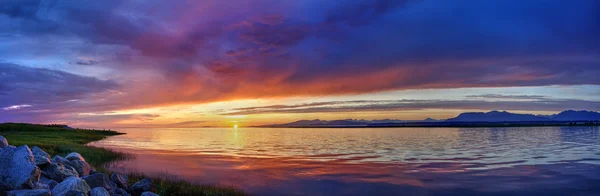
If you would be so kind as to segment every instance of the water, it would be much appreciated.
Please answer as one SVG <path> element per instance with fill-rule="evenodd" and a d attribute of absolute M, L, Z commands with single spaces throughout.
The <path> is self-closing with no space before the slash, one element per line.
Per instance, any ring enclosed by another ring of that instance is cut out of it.
<path fill-rule="evenodd" d="M 153 175 L 173 175 L 195 182 L 235 186 L 257 195 L 394 195 L 402 194 L 423 195 L 494 195 L 533 194 L 556 195 L 572 194 L 583 195 L 600 195 L 600 144 L 599 127 L 516 127 L 510 128 L 337 128 L 328 129 L 260 128 L 139 129 L 117 129 L 128 134 L 108 138 L 90 145 L 125 151 L 136 155 L 134 159 L 112 163 L 110 169 L 123 172 L 141 172 Z"/>

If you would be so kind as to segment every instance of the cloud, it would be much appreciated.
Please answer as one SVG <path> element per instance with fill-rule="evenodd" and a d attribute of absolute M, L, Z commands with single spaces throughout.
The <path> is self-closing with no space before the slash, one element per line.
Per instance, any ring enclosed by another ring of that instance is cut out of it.
<path fill-rule="evenodd" d="M 37 19 L 37 7 L 39 6 L 40 2 L 41 1 L 33 0 L 17 1 L 13 0 L 9 0 L 5 2 L 4 3 L 2 7 L 0 7 L 0 13 L 12 18 Z"/>
<path fill-rule="evenodd" d="M 467 95 L 466 98 L 488 99 L 506 99 L 523 100 L 521 99 L 528 100 L 545 100 L 550 99 L 549 97 L 540 95 L 509 95 L 491 94 L 486 94 L 482 95 Z"/>
<path fill-rule="evenodd" d="M 174 123 L 170 124 L 163 125 L 161 126 L 168 127 L 198 127 L 205 126 L 206 121 L 185 121 L 183 122 Z M 156 126 L 160 126 L 162 125 L 158 125 Z"/>
<path fill-rule="evenodd" d="M 27 104 L 55 104 L 60 100 L 82 99 L 97 92 L 104 92 L 116 89 L 116 81 L 123 85 L 118 91 L 122 94 L 105 96 L 90 103 L 74 102 L 60 106 L 105 111 L 117 108 L 136 108 L 250 98 L 352 94 L 404 89 L 564 85 L 600 84 L 600 56 L 600 8 L 595 0 L 527 2 L 514 0 L 500 1 L 420 1 L 368 0 L 323 2 L 315 0 L 295 1 L 251 0 L 241 3 L 237 0 L 158 2 L 117 1 L 113 0 L 84 3 L 65 1 L 24 1 L 8 0 L 0 10 L 0 24 L 12 27 L 0 30 L 0 35 L 13 38 L 24 44 L 10 45 L 11 55 L 1 56 L 10 59 L 15 52 L 27 59 L 41 59 L 52 62 L 56 59 L 65 59 L 78 65 L 92 65 L 108 69 L 100 74 L 105 80 L 74 75 L 68 78 L 87 78 L 70 84 L 76 84 L 72 89 L 33 83 L 25 86 L 39 86 L 43 96 L 23 90 L 17 93 Z M 0 84 L 0 95 L 4 96 L 15 84 Z M 49 49 L 32 52 L 31 45 L 38 46 L 49 42 Z M 8 105 L 22 104 L 3 96 L 0 103 Z M 94 59 L 94 61 L 77 61 L 77 59 Z"/>
<path fill-rule="evenodd" d="M 2 109 L 6 111 L 11 110 L 16 110 L 28 107 L 31 107 L 31 105 L 23 104 L 21 105 L 15 105 L 9 106 L 2 108 Z"/>
<path fill-rule="evenodd" d="M 96 65 L 100 63 L 99 61 L 91 60 L 81 60 L 74 62 L 74 64 L 81 65 Z"/>
<path fill-rule="evenodd" d="M 95 123 L 104 122 L 113 122 L 118 121 L 133 120 L 142 122 L 147 121 L 151 121 L 161 116 L 157 114 L 113 114 L 107 113 L 109 114 L 81 114 L 73 117 L 74 119 L 78 121 L 91 122 L 97 122 Z"/>
<path fill-rule="evenodd" d="M 0 103 L 5 111 L 3 115 L 7 122 L 13 117 L 13 119 L 28 118 L 34 119 L 43 115 L 59 115 L 62 113 L 71 111 L 84 111 L 88 108 L 100 103 L 98 102 L 120 87 L 115 81 L 102 80 L 97 78 L 73 74 L 61 71 L 39 68 L 28 67 L 7 63 L 0 63 L 0 95 Z"/>
<path fill-rule="evenodd" d="M 560 111 L 569 109 L 584 110 L 600 110 L 600 101 L 579 100 L 567 99 L 546 99 L 539 101 L 524 101 L 517 97 L 517 100 L 503 101 L 471 100 L 376 100 L 364 100 L 346 101 L 324 102 L 317 102 L 293 105 L 274 105 L 258 107 L 235 108 L 220 114 L 223 115 L 240 115 L 263 114 L 305 113 L 320 113 L 343 112 L 363 112 L 384 111 L 388 112 L 393 111 L 418 110 L 427 109 L 451 109 L 474 110 L 520 110 L 543 111 Z"/>
<path fill-rule="evenodd" d="M 266 22 L 262 21 L 258 22 L 247 22 L 243 27 L 239 28 L 243 31 L 240 36 L 241 40 L 266 47 L 279 47 L 292 46 L 298 44 L 298 42 L 303 41 L 309 34 L 311 30 L 309 25 L 302 24 L 286 23 L 280 15 L 277 22 L 270 21 Z M 271 16 L 266 16 L 262 19 L 269 19 L 274 18 Z"/>
<path fill-rule="evenodd" d="M 325 24 L 330 24 L 335 25 L 342 24 L 354 26 L 366 25 L 382 17 L 386 14 L 393 12 L 402 7 L 410 5 L 410 3 L 416 2 L 416 0 L 376 0 L 368 1 L 361 0 L 349 3 L 340 5 L 336 7 L 327 13 L 324 20 Z"/>

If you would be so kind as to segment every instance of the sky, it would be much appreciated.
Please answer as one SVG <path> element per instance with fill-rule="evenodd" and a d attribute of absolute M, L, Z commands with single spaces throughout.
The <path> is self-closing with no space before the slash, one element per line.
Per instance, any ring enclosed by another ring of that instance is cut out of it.
<path fill-rule="evenodd" d="M 510 0 L 494 1 L 466 0 L 445 1 L 437 0 L 356 0 L 334 1 L 310 0 L 177 0 L 169 1 L 147 0 L 60 1 L 40 0 L 5 0 L 0 2 L 0 122 L 59 123 L 79 127 L 188 127 L 274 124 L 303 119 L 394 119 L 417 120 L 429 117 L 439 119 L 452 117 L 462 112 L 505 110 L 519 113 L 552 114 L 568 109 L 600 111 L 600 2 L 595 0 Z"/>

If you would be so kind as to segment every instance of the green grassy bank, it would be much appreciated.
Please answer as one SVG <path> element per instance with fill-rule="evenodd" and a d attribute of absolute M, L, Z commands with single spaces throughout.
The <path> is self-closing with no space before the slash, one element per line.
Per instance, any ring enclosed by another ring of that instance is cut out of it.
<path fill-rule="evenodd" d="M 4 123 L 0 125 L 0 135 L 4 136 L 11 145 L 19 146 L 25 144 L 31 147 L 37 146 L 52 155 L 58 155 L 65 156 L 71 152 L 79 152 L 86 160 L 89 163 L 100 171 L 111 172 L 104 169 L 103 165 L 112 161 L 128 158 L 127 154 L 112 151 L 107 149 L 85 146 L 89 142 L 100 140 L 108 136 L 112 136 L 122 134 L 114 131 L 110 131 L 79 129 L 73 129 L 63 125 L 42 125 L 15 123 Z M 162 178 L 164 179 L 152 178 L 157 187 L 157 192 L 162 195 L 248 195 L 243 192 L 234 188 L 210 185 L 198 185 L 172 178 Z M 145 177 L 143 174 L 130 174 L 129 179 L 132 184 Z"/>

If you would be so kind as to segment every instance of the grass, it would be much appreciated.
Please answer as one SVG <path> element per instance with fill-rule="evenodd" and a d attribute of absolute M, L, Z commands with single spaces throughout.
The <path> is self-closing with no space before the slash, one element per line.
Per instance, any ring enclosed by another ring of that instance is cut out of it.
<path fill-rule="evenodd" d="M 0 126 L 0 135 L 4 136 L 8 141 L 10 145 L 20 146 L 25 144 L 30 147 L 37 146 L 53 156 L 56 155 L 66 156 L 69 152 L 79 152 L 86 160 L 91 165 L 95 167 L 100 171 L 106 171 L 104 165 L 113 161 L 129 158 L 127 154 L 116 152 L 106 149 L 88 146 L 85 146 L 86 143 L 103 139 L 108 136 L 118 135 L 123 134 L 114 131 L 79 129 L 73 129 L 63 125 L 43 125 L 16 123 L 2 123 Z M 235 188 L 211 185 L 198 185 L 171 177 L 164 178 L 152 178 L 157 187 L 157 192 L 161 195 L 173 195 L 175 196 L 184 195 L 248 195 L 247 194 Z M 147 176 L 140 174 L 128 174 L 131 185 Z"/>
<path fill-rule="evenodd" d="M 247 195 L 247 194 L 237 189 L 230 187 L 225 186 L 203 185 L 198 185 L 182 180 L 176 178 L 171 175 L 167 174 L 160 174 L 164 177 L 159 178 L 151 177 L 153 181 L 157 188 L 157 193 L 160 195 L 169 195 L 178 196 L 197 195 L 218 196 L 241 195 Z M 132 184 L 142 179 L 148 177 L 144 175 L 137 173 L 127 174 L 131 185 Z"/>
<path fill-rule="evenodd" d="M 120 153 L 101 148 L 85 146 L 87 143 L 103 139 L 108 136 L 119 135 L 120 133 L 113 131 L 106 131 L 79 129 L 73 129 L 58 125 L 39 125 L 31 124 L 9 123 L 0 124 L 0 134 L 7 138 L 9 144 L 17 146 L 27 144 L 29 147 L 38 146 L 49 154 L 65 156 L 71 152 L 78 152 L 84 157 L 88 163 L 95 167 L 100 167 L 104 164 L 114 160 L 117 160 L 128 157 L 125 153 Z"/>

